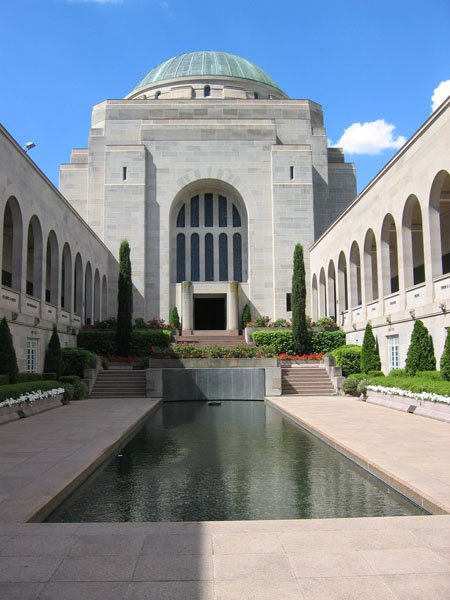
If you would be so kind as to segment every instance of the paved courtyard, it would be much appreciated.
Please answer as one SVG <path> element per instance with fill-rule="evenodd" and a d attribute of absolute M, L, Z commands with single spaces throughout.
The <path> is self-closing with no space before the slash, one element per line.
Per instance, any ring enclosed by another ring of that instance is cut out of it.
<path fill-rule="evenodd" d="M 144 399 L 79 402 L 0 427 L 0 600 L 145 600 L 357 600 L 448 600 L 450 596 L 450 515 L 317 520 L 175 523 L 109 523 L 59 524 L 23 522 L 37 511 L 48 511 L 51 496 L 69 490 L 71 478 L 80 478 L 83 470 L 117 446 L 118 439 L 154 408 L 155 403 Z M 376 468 L 389 469 L 392 477 L 398 477 L 443 512 L 448 505 L 450 425 L 349 399 L 348 398 L 282 398 L 270 400 L 321 435 Z M 414 471 L 402 471 L 403 464 L 414 465 Z"/>

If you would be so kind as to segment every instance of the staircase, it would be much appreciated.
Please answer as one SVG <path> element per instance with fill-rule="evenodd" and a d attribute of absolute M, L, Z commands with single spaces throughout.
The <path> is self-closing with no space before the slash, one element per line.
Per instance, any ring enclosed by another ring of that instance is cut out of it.
<path fill-rule="evenodd" d="M 90 398 L 94 399 L 103 398 L 133 398 L 146 396 L 146 374 L 144 370 L 114 369 L 100 371 L 93 389 Z"/>
<path fill-rule="evenodd" d="M 190 332 L 183 331 L 182 335 L 177 337 L 177 343 L 192 344 L 201 347 L 213 345 L 225 346 L 230 347 L 245 343 L 245 339 L 243 335 L 239 335 L 237 331 L 228 333 L 224 331 L 223 333 L 219 332 L 216 330 L 209 331 L 205 330 L 199 330 Z"/>
<path fill-rule="evenodd" d="M 336 394 L 335 390 L 325 368 L 317 366 L 304 366 L 300 367 L 282 368 L 282 395 L 315 396 L 331 396 Z"/>

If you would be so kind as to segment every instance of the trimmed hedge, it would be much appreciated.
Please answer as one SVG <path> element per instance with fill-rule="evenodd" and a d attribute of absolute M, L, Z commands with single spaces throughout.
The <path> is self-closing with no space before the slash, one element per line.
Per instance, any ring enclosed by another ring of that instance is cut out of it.
<path fill-rule="evenodd" d="M 450 396 L 450 382 L 443 380 L 439 381 L 431 378 L 418 376 L 410 377 L 386 376 L 381 380 L 378 378 L 369 378 L 369 385 L 381 385 L 387 387 L 395 387 L 415 392 L 428 392 L 446 396 Z"/>
<path fill-rule="evenodd" d="M 362 373 L 355 373 L 348 376 L 345 380 L 342 385 L 342 389 L 346 394 L 355 395 L 359 395 L 358 388 L 358 384 L 362 381 L 367 379 L 367 375 Z"/>
<path fill-rule="evenodd" d="M 443 378 L 440 371 L 429 370 L 427 371 L 419 371 L 416 373 L 416 377 L 418 377 L 436 380 L 441 381 L 443 380 Z"/>
<path fill-rule="evenodd" d="M 43 379 L 42 374 L 37 373 L 25 372 L 19 372 L 18 374 L 17 383 L 22 383 L 32 381 L 39 381 Z"/>
<path fill-rule="evenodd" d="M 74 388 L 72 384 L 68 383 L 64 383 L 60 386 L 64 388 L 64 400 L 67 404 L 69 402 L 73 399 L 74 393 Z"/>
<path fill-rule="evenodd" d="M 84 369 L 89 368 L 95 368 L 97 363 L 97 358 L 95 354 L 82 348 L 64 348 L 62 351 L 63 360 L 65 365 L 65 375 L 71 376 L 72 375 L 83 379 L 84 373 Z"/>
<path fill-rule="evenodd" d="M 231 347 L 225 346 L 217 346 L 217 345 L 201 347 L 191 344 L 181 344 L 171 348 L 153 348 L 151 358 L 163 358 L 161 359 L 172 358 L 178 359 L 187 358 L 269 358 L 276 357 L 277 353 L 272 346 L 253 346 L 242 344 Z M 144 366 L 148 367 L 148 363 Z"/>
<path fill-rule="evenodd" d="M 296 354 L 292 331 L 289 329 L 283 329 L 279 330 L 256 331 L 252 334 L 253 340 L 257 346 L 264 345 L 269 345 L 273 347 L 277 353 Z M 339 329 L 335 331 L 323 331 L 309 332 L 312 353 L 326 353 L 345 344 L 345 333 Z"/>
<path fill-rule="evenodd" d="M 76 382 L 80 381 L 80 377 L 77 375 L 67 375 L 65 376 L 61 376 L 59 379 L 60 383 L 63 384 L 68 383 L 73 385 Z"/>
<path fill-rule="evenodd" d="M 345 344 L 345 333 L 341 330 L 336 330 L 334 331 L 314 331 L 310 333 L 312 350 L 313 353 L 328 353 Z"/>
<path fill-rule="evenodd" d="M 73 400 L 81 400 L 87 397 L 88 393 L 88 388 L 86 384 L 81 380 L 77 380 L 79 381 L 76 381 L 71 384 L 73 388 Z"/>
<path fill-rule="evenodd" d="M 103 356 L 117 355 L 117 346 L 116 331 L 110 330 L 83 329 L 78 332 L 77 341 L 78 347 Z M 172 337 L 172 332 L 164 329 L 138 329 L 132 331 L 130 353 L 136 356 L 146 356 L 150 354 L 151 346 L 166 347 L 170 344 Z"/>
<path fill-rule="evenodd" d="M 0 386 L 6 385 L 9 384 L 9 375 L 5 374 L 0 374 Z"/>
<path fill-rule="evenodd" d="M 37 382 L 25 382 L 0 386 L 0 402 L 10 398 L 14 399 L 20 397 L 22 394 L 37 391 L 37 390 L 44 391 L 61 387 L 58 381 L 45 380 Z"/>
<path fill-rule="evenodd" d="M 343 377 L 347 377 L 351 375 L 360 373 L 361 350 L 361 346 L 355 345 L 343 345 L 333 350 L 330 354 L 334 357 L 337 366 L 341 367 Z"/>

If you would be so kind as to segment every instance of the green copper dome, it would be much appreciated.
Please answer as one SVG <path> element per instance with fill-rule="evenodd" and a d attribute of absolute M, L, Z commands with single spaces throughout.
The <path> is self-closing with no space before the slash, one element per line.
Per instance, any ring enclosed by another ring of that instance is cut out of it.
<path fill-rule="evenodd" d="M 167 80 L 200 76 L 213 76 L 248 79 L 271 86 L 279 90 L 279 87 L 268 74 L 259 67 L 246 59 L 229 53 L 212 51 L 198 51 L 194 52 L 184 53 L 163 62 L 151 70 L 138 84 L 132 92 L 148 87 Z"/>

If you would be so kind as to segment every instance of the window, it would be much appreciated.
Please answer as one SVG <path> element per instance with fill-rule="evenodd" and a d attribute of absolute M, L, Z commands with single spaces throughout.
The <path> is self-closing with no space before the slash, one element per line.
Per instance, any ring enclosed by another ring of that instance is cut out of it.
<path fill-rule="evenodd" d="M 238 210 L 234 204 L 233 205 L 233 217 L 232 215 L 233 223 L 233 227 L 241 227 L 241 219 L 240 214 Z"/>
<path fill-rule="evenodd" d="M 125 181 L 127 180 L 127 168 L 125 165 L 122 169 L 122 180 Z"/>
<path fill-rule="evenodd" d="M 194 196 L 196 197 L 191 198 L 191 227 L 199 227 L 199 196 Z"/>
<path fill-rule="evenodd" d="M 214 255 L 213 238 L 212 234 L 207 234 L 205 237 L 205 281 L 214 281 Z"/>
<path fill-rule="evenodd" d="M 224 197 L 219 195 L 219 227 L 227 227 L 227 199 Z"/>
<path fill-rule="evenodd" d="M 160 98 L 161 94 L 160 90 L 159 92 L 158 90 L 155 95 L 155 99 L 158 100 Z"/>
<path fill-rule="evenodd" d="M 204 223 L 205 227 L 213 227 L 213 193 L 206 193 L 204 199 Z"/>
<path fill-rule="evenodd" d="M 199 247 L 199 234 L 195 233 L 191 235 L 191 278 L 190 276 L 191 281 L 200 281 L 200 270 Z"/>
<path fill-rule="evenodd" d="M 388 358 L 389 370 L 395 369 L 399 369 L 399 336 L 388 336 Z"/>
<path fill-rule="evenodd" d="M 294 175 L 295 171 L 294 170 L 294 166 L 290 166 L 290 180 L 293 180 L 294 179 Z"/>
<path fill-rule="evenodd" d="M 179 211 L 177 218 L 176 226 L 182 228 L 186 227 L 185 226 L 185 206 L 183 203 L 183 205 Z"/>
<path fill-rule="evenodd" d="M 209 85 L 206 85 L 204 88 L 204 97 L 210 97 L 211 95 L 211 89 Z"/>
<path fill-rule="evenodd" d="M 228 281 L 228 242 L 226 234 L 222 233 L 219 237 L 219 281 Z"/>
<path fill-rule="evenodd" d="M 177 266 L 177 282 L 181 282 L 185 281 L 185 234 L 177 234 L 177 250 L 176 254 Z"/>
<path fill-rule="evenodd" d="M 33 373 L 37 372 L 38 368 L 38 358 L 37 354 L 38 352 L 38 340 L 28 339 L 27 342 L 27 372 Z"/>
<path fill-rule="evenodd" d="M 292 310 L 291 305 L 291 293 L 286 293 L 286 311 L 289 312 Z"/>
<path fill-rule="evenodd" d="M 234 281 L 242 282 L 242 239 L 240 234 L 237 233 L 233 235 L 233 271 Z"/>
<path fill-rule="evenodd" d="M 256 92 L 254 92 L 254 99 L 259 99 L 259 94 Z"/>

